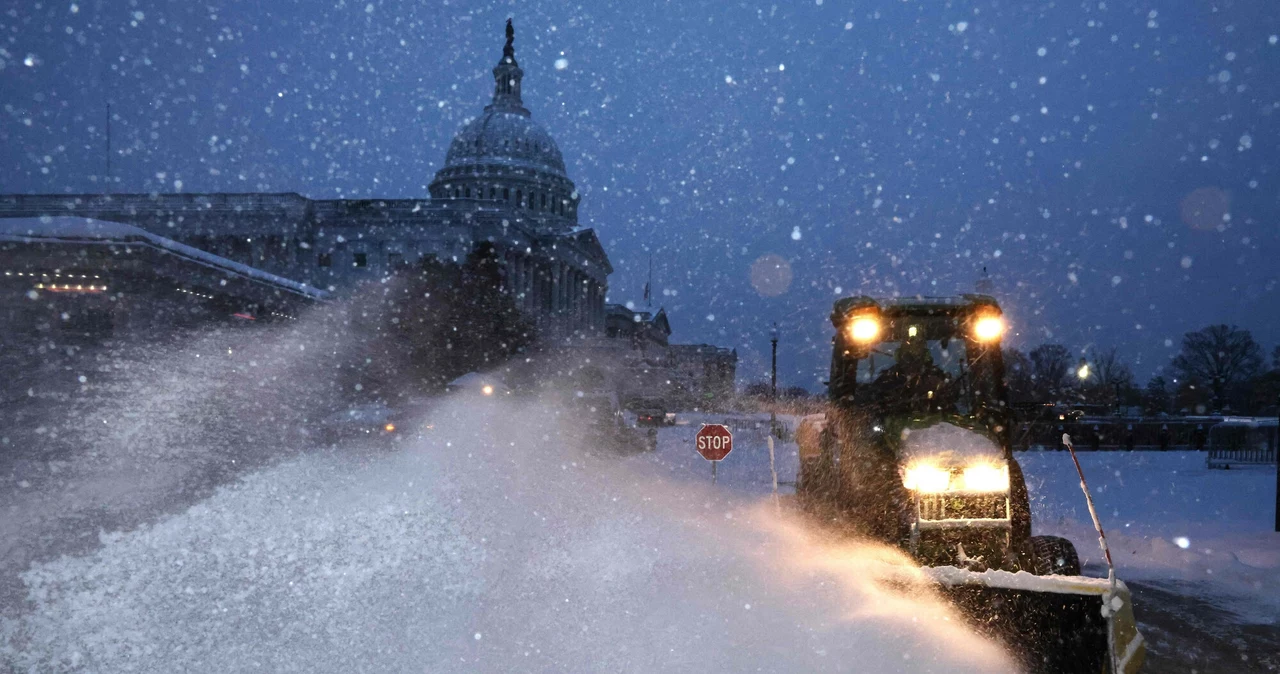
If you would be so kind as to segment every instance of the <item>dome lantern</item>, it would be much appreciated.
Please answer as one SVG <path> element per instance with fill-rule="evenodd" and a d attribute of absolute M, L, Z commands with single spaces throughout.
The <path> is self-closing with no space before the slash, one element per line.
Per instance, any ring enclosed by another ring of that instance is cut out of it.
<path fill-rule="evenodd" d="M 514 29 L 512 21 L 509 17 L 506 23 L 506 42 L 503 49 L 503 57 L 493 70 L 495 81 L 495 87 L 492 103 L 485 107 L 486 111 L 493 109 L 516 113 L 527 117 L 531 114 L 523 105 L 521 94 L 521 85 L 523 73 L 515 58 L 514 51 Z"/>

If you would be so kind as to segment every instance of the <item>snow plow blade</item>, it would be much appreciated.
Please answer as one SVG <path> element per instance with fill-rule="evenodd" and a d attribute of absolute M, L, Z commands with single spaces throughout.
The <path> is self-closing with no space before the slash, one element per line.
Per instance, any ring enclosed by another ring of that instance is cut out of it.
<path fill-rule="evenodd" d="M 990 571 L 976 572 L 950 567 L 931 567 L 922 570 L 940 586 L 941 591 L 979 631 L 1003 644 L 1031 673 L 1134 674 L 1140 670 L 1145 656 L 1145 644 L 1134 619 L 1129 590 L 1117 580 L 1115 597 L 1110 597 L 1110 585 L 1106 579 L 1077 576 L 1038 576 L 1023 572 Z M 1110 602 L 1110 610 L 1104 611 L 1105 602 Z M 1115 613 L 1110 619 L 1103 613 Z"/>

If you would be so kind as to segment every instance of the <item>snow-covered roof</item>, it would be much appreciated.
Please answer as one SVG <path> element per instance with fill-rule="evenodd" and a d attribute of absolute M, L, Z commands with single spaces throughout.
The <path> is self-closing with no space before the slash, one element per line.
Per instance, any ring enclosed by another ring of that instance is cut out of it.
<path fill-rule="evenodd" d="M 280 286 L 315 299 L 326 299 L 329 293 L 308 285 L 266 272 L 151 233 L 133 225 L 90 218 L 70 216 L 44 217 L 0 218 L 0 240 L 24 243 L 42 243 L 103 245 L 122 244 L 149 246 L 168 254 L 187 259 L 195 263 L 256 281 Z"/>
<path fill-rule="evenodd" d="M 901 452 L 903 460 L 924 459 L 946 465 L 963 465 L 982 460 L 998 460 L 1003 458 L 1003 453 L 999 445 L 987 437 L 975 431 L 959 427 L 953 424 L 943 422 L 923 429 L 904 431 Z"/>

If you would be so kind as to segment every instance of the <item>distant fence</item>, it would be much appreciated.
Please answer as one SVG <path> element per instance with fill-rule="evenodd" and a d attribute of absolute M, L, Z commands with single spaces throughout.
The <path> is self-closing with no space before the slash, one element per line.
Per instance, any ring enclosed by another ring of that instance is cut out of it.
<path fill-rule="evenodd" d="M 1275 433 L 1276 421 L 1269 419 L 1255 419 L 1223 417 L 1157 418 L 1086 417 L 1076 420 L 1047 421 L 1043 420 L 1014 422 L 1012 442 L 1014 449 L 1063 449 L 1062 434 L 1070 435 L 1077 450 L 1115 451 L 1120 450 L 1160 451 L 1165 450 L 1196 450 L 1209 452 L 1209 467 L 1224 467 L 1228 465 L 1276 463 Z"/>
<path fill-rule="evenodd" d="M 1203 450 L 1208 448 L 1209 429 L 1222 420 L 1214 418 L 1206 419 L 1094 418 L 1086 418 L 1070 421 L 1028 421 L 1016 422 L 1013 431 L 1013 448 L 1018 449 L 1042 448 L 1047 449 L 1066 449 L 1062 444 L 1062 434 L 1069 434 L 1077 450 Z"/>

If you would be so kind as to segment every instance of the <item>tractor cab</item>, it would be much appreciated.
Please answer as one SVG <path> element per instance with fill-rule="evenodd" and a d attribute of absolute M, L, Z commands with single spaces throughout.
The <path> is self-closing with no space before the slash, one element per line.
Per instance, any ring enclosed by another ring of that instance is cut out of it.
<path fill-rule="evenodd" d="M 834 338 L 829 397 L 838 406 L 859 409 L 872 416 L 901 419 L 932 417 L 966 419 L 964 425 L 981 424 L 994 434 L 1005 433 L 1007 414 L 1000 343 L 1004 328 L 1003 316 L 996 301 L 986 296 L 968 295 L 957 298 L 932 298 L 881 300 L 859 297 L 837 301 L 831 318 L 838 332 Z"/>
<path fill-rule="evenodd" d="M 826 443 L 802 449 L 801 492 L 845 517 L 853 529 L 900 544 L 923 563 L 974 569 L 1029 570 L 1035 553 L 1031 550 L 1029 508 L 1020 469 L 1012 455 L 1000 344 L 1005 322 L 996 300 L 979 294 L 948 298 L 876 299 L 855 297 L 838 300 L 830 317 L 835 328 L 829 394 L 831 404 Z"/>

